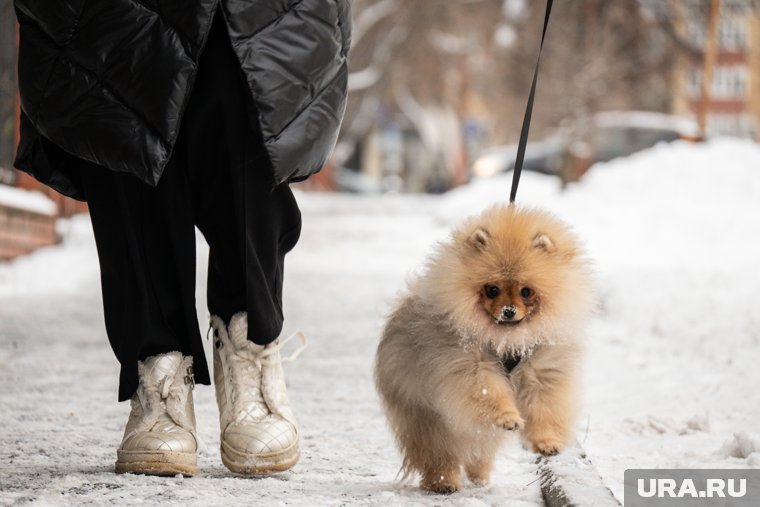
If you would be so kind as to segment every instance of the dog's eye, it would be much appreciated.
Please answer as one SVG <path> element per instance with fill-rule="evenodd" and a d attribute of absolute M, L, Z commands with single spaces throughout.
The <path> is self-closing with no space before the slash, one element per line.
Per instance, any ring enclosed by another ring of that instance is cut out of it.
<path fill-rule="evenodd" d="M 494 285 L 486 285 L 485 288 L 485 292 L 486 296 L 490 299 L 493 299 L 499 296 L 500 292 L 501 292 L 499 287 Z"/>
<path fill-rule="evenodd" d="M 526 299 L 531 297 L 534 293 L 532 289 L 527 287 L 523 287 L 520 292 L 521 297 Z"/>

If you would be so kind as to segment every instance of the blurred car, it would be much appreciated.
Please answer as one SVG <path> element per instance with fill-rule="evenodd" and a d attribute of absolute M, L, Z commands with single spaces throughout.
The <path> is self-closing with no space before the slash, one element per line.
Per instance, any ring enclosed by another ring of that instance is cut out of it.
<path fill-rule="evenodd" d="M 566 143 L 561 139 L 550 139 L 542 141 L 527 143 L 523 165 L 524 169 L 551 175 L 559 175 L 562 169 L 564 154 L 566 150 Z M 502 172 L 511 171 L 514 167 L 517 151 L 517 145 L 501 146 L 490 148 L 483 151 L 473 164 L 472 171 L 476 177 L 490 177 Z"/>
<path fill-rule="evenodd" d="M 690 119 L 661 113 L 637 111 L 627 111 L 619 112 L 612 111 L 598 113 L 594 118 L 594 127 L 591 139 L 595 155 L 593 162 L 608 161 L 621 156 L 626 156 L 653 146 L 660 142 L 670 142 L 681 139 L 695 141 L 700 139 L 700 131 L 696 122 Z"/>
<path fill-rule="evenodd" d="M 640 111 L 608 111 L 595 114 L 589 128 L 583 129 L 581 134 L 572 135 L 568 132 L 558 131 L 546 140 L 527 143 L 523 168 L 527 170 L 560 177 L 564 181 L 577 181 L 592 164 L 630 155 L 653 146 L 661 142 L 670 142 L 681 139 L 695 141 L 700 139 L 700 132 L 697 123 L 690 119 L 661 113 Z M 511 145 L 487 149 L 475 161 L 472 168 L 473 176 L 487 177 L 513 169 L 518 145 Z"/>

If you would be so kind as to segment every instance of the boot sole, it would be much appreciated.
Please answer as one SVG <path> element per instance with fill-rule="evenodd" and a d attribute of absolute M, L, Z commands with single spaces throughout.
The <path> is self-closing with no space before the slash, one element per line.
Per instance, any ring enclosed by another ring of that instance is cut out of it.
<path fill-rule="evenodd" d="M 221 446 L 221 456 L 223 464 L 231 471 L 237 473 L 251 475 L 270 475 L 276 473 L 285 471 L 291 468 L 299 461 L 300 455 L 300 449 L 297 440 L 291 447 L 281 452 L 268 454 L 254 455 L 238 453 L 231 449 L 226 450 L 223 442 Z"/>
<path fill-rule="evenodd" d="M 115 471 L 120 474 L 125 473 L 165 476 L 173 476 L 179 474 L 186 476 L 193 476 L 198 473 L 197 462 L 197 457 L 195 453 L 166 452 L 162 451 L 138 451 L 140 452 L 118 450 Z"/>

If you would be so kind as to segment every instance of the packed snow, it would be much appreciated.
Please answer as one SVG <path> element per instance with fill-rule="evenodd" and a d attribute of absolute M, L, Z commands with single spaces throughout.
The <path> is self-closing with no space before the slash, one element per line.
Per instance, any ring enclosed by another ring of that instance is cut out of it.
<path fill-rule="evenodd" d="M 206 446 L 199 458 L 200 476 L 185 479 L 114 475 L 113 463 L 129 405 L 115 403 L 118 366 L 110 351 L 103 326 L 95 248 L 85 217 L 63 222 L 64 243 L 0 266 L 0 499 L 0 503 L 28 502 L 38 505 L 125 503 L 219 505 L 240 502 L 279 505 L 431 505 L 464 506 L 541 504 L 533 455 L 515 442 L 502 450 L 490 486 L 467 485 L 463 491 L 444 498 L 418 491 L 416 483 L 395 481 L 400 460 L 384 421 L 372 383 L 371 366 L 383 319 L 408 276 L 420 265 L 429 249 L 463 218 L 508 197 L 510 177 L 504 176 L 475 182 L 442 196 L 357 196 L 297 193 L 304 217 L 304 235 L 286 263 L 286 334 L 301 328 L 310 338 L 310 348 L 285 369 L 290 394 L 302 431 L 302 460 L 292 471 L 262 479 L 243 478 L 227 471 L 219 460 L 217 416 L 212 389 L 200 385 L 195 392 L 199 432 Z M 556 179 L 525 172 L 518 193 L 519 204 L 547 208 L 572 225 L 594 259 L 602 305 L 588 333 L 582 408 L 576 436 L 605 484 L 622 501 L 625 468 L 727 468 L 760 467 L 760 313 L 757 302 L 760 297 L 760 146 L 751 142 L 722 139 L 699 145 L 684 143 L 660 145 L 630 157 L 596 165 L 582 181 L 562 191 Z M 203 272 L 205 250 L 199 237 L 198 303 L 200 323 L 206 329 Z M 573 487 L 582 491 L 584 468 Z M 562 471 L 572 478 L 572 466 Z"/>

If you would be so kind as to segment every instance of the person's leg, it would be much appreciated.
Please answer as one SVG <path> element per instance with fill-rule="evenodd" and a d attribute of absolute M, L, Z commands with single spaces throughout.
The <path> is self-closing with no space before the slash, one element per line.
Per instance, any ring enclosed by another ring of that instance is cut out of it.
<path fill-rule="evenodd" d="M 188 105 L 185 118 L 188 152 L 185 156 L 190 175 L 197 224 L 210 246 L 207 295 L 210 313 L 228 322 L 235 313 L 247 312 L 249 317 L 248 338 L 255 343 L 265 345 L 275 340 L 283 327 L 282 292 L 284 255 L 294 247 L 300 234 L 301 216 L 295 199 L 288 185 L 273 186 L 271 170 L 258 125 L 250 125 L 248 112 L 253 107 L 235 56 L 229 42 L 223 22 L 218 16 L 214 22 L 201 60 L 193 94 Z"/>
<path fill-rule="evenodd" d="M 215 208 L 212 212 L 203 212 L 199 225 L 210 245 L 208 284 L 208 295 L 209 312 L 227 322 L 238 312 L 247 312 L 249 317 L 248 340 L 266 346 L 278 337 L 283 326 L 282 292 L 284 261 L 285 254 L 294 246 L 300 234 L 299 212 L 292 194 L 286 185 L 271 190 L 266 180 L 255 171 L 265 172 L 265 165 L 222 170 L 212 180 L 209 196 L 218 196 L 226 189 L 227 200 L 214 203 L 204 202 Z"/>
<path fill-rule="evenodd" d="M 180 169 L 172 160 L 167 167 L 158 187 L 151 188 L 130 175 L 113 172 L 83 161 L 79 171 L 88 201 L 99 257 L 106 328 L 110 343 L 121 365 L 119 401 L 131 398 L 138 385 L 138 361 L 166 352 L 177 351 L 194 356 L 197 381 L 206 384 L 210 383 L 195 311 L 195 241 L 192 208 L 189 202 L 188 186 Z"/>
<path fill-rule="evenodd" d="M 195 307 L 195 243 L 194 220 L 186 174 L 173 158 L 167 166 L 158 186 L 153 188 L 132 177 L 82 162 L 79 172 L 89 204 L 100 264 L 106 329 L 113 349 L 121 365 L 120 400 L 131 399 L 131 410 L 122 441 L 117 451 L 116 471 L 162 475 L 193 474 L 197 471 L 197 442 L 192 395 L 194 366 L 200 383 L 210 383 L 199 330 Z M 183 142 L 181 133 L 177 146 Z"/>
<path fill-rule="evenodd" d="M 280 361 L 278 336 L 283 324 L 282 301 L 283 262 L 286 252 L 293 248 L 300 234 L 300 212 L 288 185 L 273 186 L 269 163 L 258 126 L 249 124 L 250 99 L 221 19 L 217 18 L 212 27 L 186 115 L 197 120 L 188 123 L 187 161 L 193 189 L 197 223 L 210 245 L 208 300 L 214 331 L 214 379 L 220 412 L 222 461 L 235 472 L 262 474 L 288 469 L 297 462 L 299 455 L 298 429 L 288 402 Z"/>

